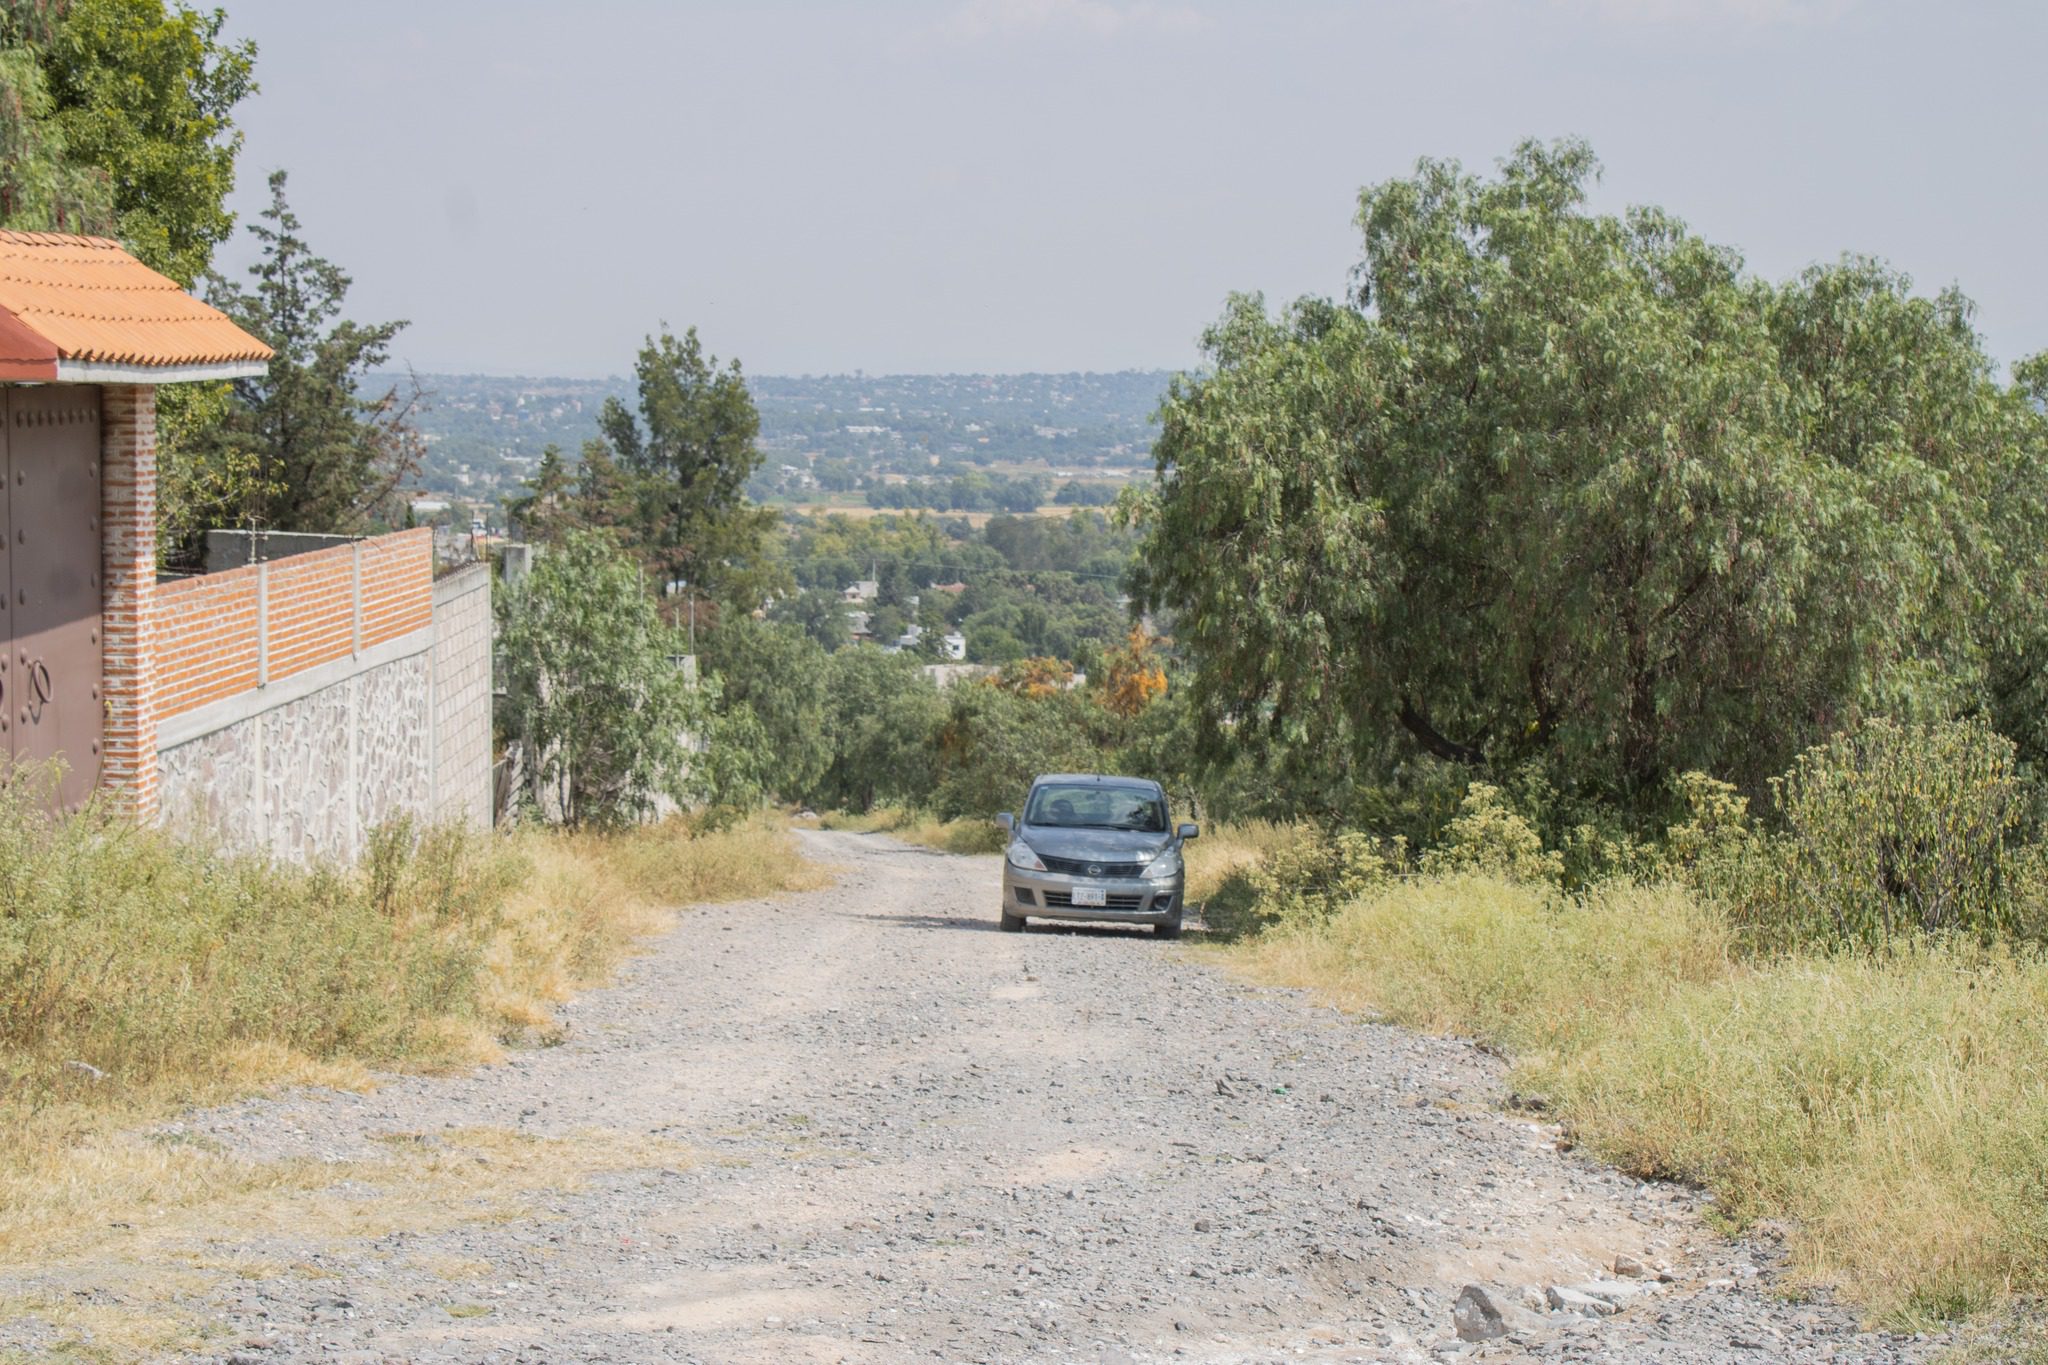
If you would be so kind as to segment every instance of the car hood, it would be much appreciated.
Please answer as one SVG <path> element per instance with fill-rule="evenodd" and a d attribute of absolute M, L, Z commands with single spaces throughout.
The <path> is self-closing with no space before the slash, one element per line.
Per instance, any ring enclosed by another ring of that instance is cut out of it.
<path fill-rule="evenodd" d="M 1025 825 L 1020 832 L 1025 842 L 1039 855 L 1078 860 L 1105 861 L 1147 861 L 1174 843 L 1172 834 L 1049 826 Z"/>

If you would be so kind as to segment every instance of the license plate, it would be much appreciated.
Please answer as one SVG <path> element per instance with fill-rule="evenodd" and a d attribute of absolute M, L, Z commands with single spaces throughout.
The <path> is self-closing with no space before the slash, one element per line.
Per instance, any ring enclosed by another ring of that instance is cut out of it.
<path fill-rule="evenodd" d="M 1106 903 L 1104 890 L 1100 888 L 1076 886 L 1071 891 L 1071 903 L 1077 907 L 1104 907 Z"/>

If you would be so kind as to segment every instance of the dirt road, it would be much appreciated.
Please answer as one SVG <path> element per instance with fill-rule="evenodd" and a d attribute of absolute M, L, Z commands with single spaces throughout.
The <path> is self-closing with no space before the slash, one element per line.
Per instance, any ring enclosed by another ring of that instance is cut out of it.
<path fill-rule="evenodd" d="M 216 1270 L 179 1280 L 170 1309 L 205 1323 L 211 1360 L 1010 1361 L 1573 1359 L 1635 1361 L 1915 1359 L 1915 1343 L 1858 1333 L 1847 1315 L 1774 1296 L 1758 1251 L 1711 1238 L 1687 1192 L 1640 1184 L 1556 1151 L 1553 1130 L 1499 1109 L 1498 1065 L 1469 1048 L 1343 1018 L 1291 994 L 1245 987 L 1195 953 L 1117 929 L 995 933 L 996 861 L 929 854 L 869 836 L 806 833 L 810 853 L 847 871 L 832 890 L 693 912 L 617 985 L 570 1008 L 566 1041 L 469 1077 L 399 1079 L 367 1095 L 316 1091 L 193 1117 L 177 1134 L 231 1153 L 329 1163 L 338 1177 L 268 1215 L 225 1220 L 207 1232 Z M 1469 1345 L 1453 1334 L 1453 1298 L 1469 1281 L 1498 1286 L 1503 1301 L 1603 1278 L 1618 1255 L 1650 1270 L 1618 1314 L 1529 1316 L 1515 1337 Z M 36 1354 L 35 1331 L 17 1326 L 11 1344 Z"/>

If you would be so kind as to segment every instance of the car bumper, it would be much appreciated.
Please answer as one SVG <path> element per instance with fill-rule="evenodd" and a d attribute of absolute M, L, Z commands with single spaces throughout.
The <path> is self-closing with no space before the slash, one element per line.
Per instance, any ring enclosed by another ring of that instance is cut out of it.
<path fill-rule="evenodd" d="M 1127 879 L 1100 879 L 1021 870 L 1006 861 L 1003 882 L 1003 907 L 1011 916 L 1086 922 L 1109 922 L 1153 925 L 1171 922 L 1180 916 L 1184 877 L 1157 880 Z M 1085 906 L 1073 904 L 1076 888 L 1102 891 L 1105 905 Z"/>

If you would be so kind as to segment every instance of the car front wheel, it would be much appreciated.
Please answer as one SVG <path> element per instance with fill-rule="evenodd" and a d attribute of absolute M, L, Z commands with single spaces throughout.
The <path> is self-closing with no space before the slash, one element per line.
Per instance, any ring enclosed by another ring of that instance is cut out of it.
<path fill-rule="evenodd" d="M 1154 936 L 1169 939 L 1176 939 L 1181 936 L 1183 927 L 1183 916 L 1181 911 L 1176 907 L 1169 919 L 1152 927 Z"/>
<path fill-rule="evenodd" d="M 1022 932 L 1025 927 L 1025 921 L 1023 917 L 1010 914 L 1006 909 L 1000 913 L 1000 931 L 1013 933 Z"/>

